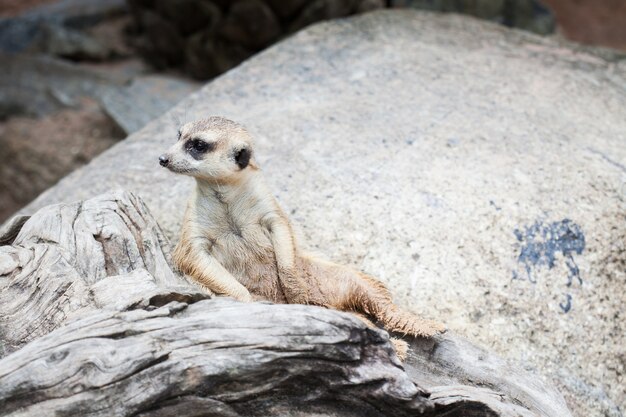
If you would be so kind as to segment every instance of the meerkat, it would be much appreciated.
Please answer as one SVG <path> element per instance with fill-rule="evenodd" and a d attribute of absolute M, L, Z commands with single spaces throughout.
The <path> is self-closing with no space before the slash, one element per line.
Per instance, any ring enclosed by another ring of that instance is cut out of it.
<path fill-rule="evenodd" d="M 310 304 L 354 313 L 370 327 L 374 326 L 372 320 L 381 324 L 386 330 L 417 336 L 429 337 L 445 330 L 444 326 L 402 310 L 393 303 L 391 293 L 382 282 L 362 272 L 311 256 L 299 248 L 289 220 L 270 191 L 255 159 L 252 137 L 243 126 L 225 118 L 211 117 L 186 124 L 178 131 L 178 140 L 168 151 L 159 157 L 159 164 L 173 172 L 193 177 L 196 183 L 185 212 L 180 239 L 173 253 L 173 259 L 179 270 L 213 293 L 229 296 L 243 302 L 266 300 L 277 303 Z M 391 338 L 400 359 L 404 358 L 407 348 L 406 341 Z"/>

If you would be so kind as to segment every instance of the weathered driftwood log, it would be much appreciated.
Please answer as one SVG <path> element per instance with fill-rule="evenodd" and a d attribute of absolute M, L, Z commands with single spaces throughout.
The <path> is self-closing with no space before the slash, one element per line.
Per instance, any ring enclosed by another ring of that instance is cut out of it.
<path fill-rule="evenodd" d="M 4 357 L 0 360 L 0 415 L 197 416 L 331 415 L 352 416 L 387 415 L 464 416 L 570 416 L 561 396 L 539 379 L 449 333 L 432 340 L 414 339 L 407 363 L 402 365 L 393 352 L 386 332 L 370 329 L 351 315 L 315 307 L 296 305 L 244 304 L 220 297 L 212 299 L 173 273 L 168 264 L 168 246 L 158 226 L 139 199 L 128 193 L 117 193 L 70 205 L 48 206 L 20 225 L 18 221 L 1 239 L 11 244 L 0 247 L 0 340 Z"/>
<path fill-rule="evenodd" d="M 105 277 L 114 277 L 135 271 L 134 277 L 141 275 L 150 277 L 150 286 L 146 283 L 131 285 L 132 293 L 145 296 L 153 292 L 157 286 L 180 285 L 181 281 L 174 274 L 168 264 L 167 243 L 158 226 L 141 201 L 132 195 L 120 192 L 79 203 L 47 207 L 39 211 L 28 221 L 10 222 L 0 241 L 11 242 L 11 246 L 0 246 L 0 335 L 2 339 L 0 357 L 62 325 L 74 312 L 103 307 L 120 301 L 119 297 L 127 298 L 129 289 L 120 283 L 124 278 L 103 281 L 99 286 L 92 287 Z M 118 295 L 109 294 L 108 298 L 103 293 L 107 288 L 116 290 Z"/>

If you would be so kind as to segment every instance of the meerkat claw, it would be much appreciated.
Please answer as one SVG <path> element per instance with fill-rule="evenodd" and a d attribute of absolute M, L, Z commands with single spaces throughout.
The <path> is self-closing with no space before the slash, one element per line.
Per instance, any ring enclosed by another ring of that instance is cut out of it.
<path fill-rule="evenodd" d="M 409 346 L 407 342 L 401 339 L 395 338 L 390 338 L 390 342 L 394 348 L 395 351 L 400 361 L 404 362 L 406 359 L 408 351 L 408 346 Z"/>

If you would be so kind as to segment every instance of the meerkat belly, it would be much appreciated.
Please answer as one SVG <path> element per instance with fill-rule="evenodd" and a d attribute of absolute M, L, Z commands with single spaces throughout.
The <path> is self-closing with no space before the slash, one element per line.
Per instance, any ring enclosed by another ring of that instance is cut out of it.
<path fill-rule="evenodd" d="M 243 285 L 254 295 L 260 298 L 279 303 L 287 302 L 280 286 L 273 247 L 268 235 L 259 224 L 232 224 L 220 231 L 213 249 L 213 256 Z"/>

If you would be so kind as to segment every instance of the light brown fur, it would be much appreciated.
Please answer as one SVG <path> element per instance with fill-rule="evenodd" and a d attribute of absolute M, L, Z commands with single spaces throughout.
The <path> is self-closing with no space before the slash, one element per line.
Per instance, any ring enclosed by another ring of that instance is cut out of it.
<path fill-rule="evenodd" d="M 214 293 L 230 296 L 244 302 L 261 299 L 279 303 L 302 303 L 358 313 L 368 324 L 373 325 L 363 314 L 379 322 L 389 331 L 419 336 L 431 336 L 445 329 L 442 325 L 416 316 L 397 307 L 385 285 L 371 276 L 344 266 L 321 260 L 304 253 L 298 246 L 289 221 L 266 185 L 252 153 L 252 139 L 242 126 L 226 119 L 214 117 L 185 125 L 181 130 L 179 141 L 162 157 L 171 171 L 193 176 L 196 180 L 196 186 L 187 206 L 180 240 L 174 252 L 174 259 L 180 270 Z M 197 156 L 194 140 L 209 143 L 211 150 Z M 395 338 L 393 342 L 400 357 L 406 353 L 406 343 Z M 245 152 L 252 157 L 245 161 Z"/>

